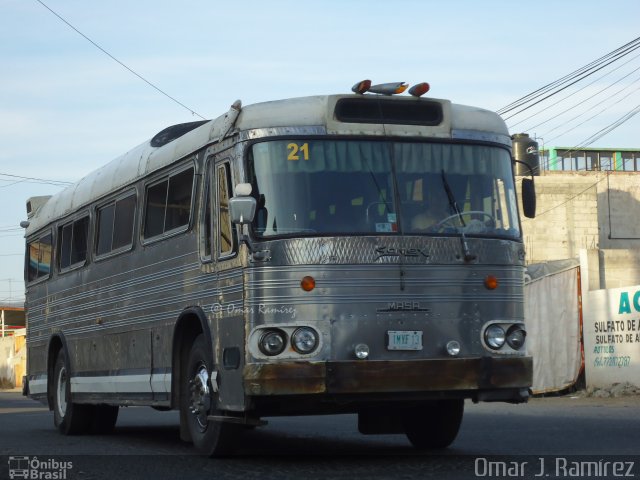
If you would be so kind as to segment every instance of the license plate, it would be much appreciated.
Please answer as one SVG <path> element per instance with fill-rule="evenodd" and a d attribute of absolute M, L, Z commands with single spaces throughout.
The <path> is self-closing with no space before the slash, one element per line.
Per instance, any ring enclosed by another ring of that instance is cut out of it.
<path fill-rule="evenodd" d="M 387 350 L 423 350 L 422 341 L 423 331 L 388 331 L 388 341 Z"/>

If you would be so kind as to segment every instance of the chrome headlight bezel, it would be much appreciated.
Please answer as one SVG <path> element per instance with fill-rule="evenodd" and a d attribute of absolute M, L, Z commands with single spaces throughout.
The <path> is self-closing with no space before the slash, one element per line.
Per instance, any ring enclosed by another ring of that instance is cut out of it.
<path fill-rule="evenodd" d="M 481 331 L 480 340 L 483 347 L 489 352 L 502 355 L 515 355 L 520 356 L 526 354 L 526 330 L 524 322 L 520 320 L 500 319 L 496 319 L 485 323 Z"/>
<path fill-rule="evenodd" d="M 304 326 L 296 329 L 291 336 L 291 346 L 298 354 L 307 355 L 313 353 L 317 348 L 319 344 L 319 335 L 313 328 Z"/>
<path fill-rule="evenodd" d="M 526 340 L 526 332 L 523 327 L 523 326 L 519 324 L 515 324 L 510 327 L 507 331 L 506 336 L 506 341 L 510 348 L 517 351 L 522 349 L 524 347 Z"/>
<path fill-rule="evenodd" d="M 262 333 L 258 342 L 258 347 L 263 354 L 269 356 L 276 356 L 280 354 L 284 351 L 287 344 L 287 336 L 284 331 L 277 329 L 267 329 Z M 269 340 L 273 340 L 275 343 L 269 344 Z"/>
<path fill-rule="evenodd" d="M 486 345 L 490 348 L 494 350 L 499 350 L 505 345 L 506 341 L 506 335 L 505 331 L 503 327 L 497 324 L 491 324 L 485 329 L 484 336 L 484 340 Z"/>

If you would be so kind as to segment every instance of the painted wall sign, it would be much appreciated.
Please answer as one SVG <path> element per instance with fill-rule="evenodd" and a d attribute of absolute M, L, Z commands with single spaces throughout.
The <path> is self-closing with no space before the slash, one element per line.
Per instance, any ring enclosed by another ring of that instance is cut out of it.
<path fill-rule="evenodd" d="M 596 387 L 606 387 L 616 383 L 629 382 L 636 385 L 640 385 L 640 285 L 615 289 L 590 291 L 587 295 L 584 311 L 584 329 L 585 369 L 587 386 Z"/>

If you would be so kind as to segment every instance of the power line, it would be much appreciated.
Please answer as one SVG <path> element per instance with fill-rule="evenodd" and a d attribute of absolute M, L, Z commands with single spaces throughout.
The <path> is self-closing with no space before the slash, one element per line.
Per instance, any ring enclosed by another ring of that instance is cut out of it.
<path fill-rule="evenodd" d="M 626 45 L 615 50 L 594 61 L 589 64 L 578 69 L 573 72 L 526 95 L 506 106 L 498 110 L 497 113 L 502 114 L 518 107 L 533 99 L 538 97 L 561 83 L 570 79 L 607 58 L 613 54 L 638 40 L 636 39 Z"/>
<path fill-rule="evenodd" d="M 581 88 L 577 90 L 525 118 L 513 124 L 509 125 L 510 129 L 523 123 L 528 120 L 545 112 L 551 108 L 559 104 L 589 87 L 636 59 L 640 57 L 640 53 L 621 65 L 599 77 Z M 586 99 L 543 121 L 535 125 L 525 128 L 524 130 L 528 131 L 544 124 L 571 110 L 576 108 L 611 88 L 640 69 L 638 66 L 637 68 L 628 73 L 606 87 L 600 90 Z M 628 86 L 620 91 L 630 87 Z"/>
<path fill-rule="evenodd" d="M 551 90 L 549 86 L 554 87 L 572 80 L 581 74 L 582 76 L 568 85 L 560 89 L 538 101 L 522 109 L 513 115 L 514 116 L 543 101 L 596 72 L 627 55 L 638 48 L 640 48 L 639 37 L 610 53 L 571 74 L 566 76 L 559 80 L 528 95 L 501 110 L 506 111 L 519 107 Z M 581 142 L 571 150 L 583 148 L 593 143 L 606 135 L 627 121 L 638 113 L 634 109 L 623 117 Z M 604 100 L 589 108 L 584 112 L 574 117 L 568 121 L 572 121 L 585 114 L 607 100 L 619 94 L 630 86 L 627 86 Z M 612 106 L 612 105 L 602 110 L 577 126 L 552 138 L 557 138 L 565 133 L 571 131 L 597 116 Z M 636 69 L 618 80 L 608 87 L 598 92 L 596 96 L 638 70 Z M 561 115 L 578 106 L 586 103 L 586 100 L 577 105 L 563 111 Z M 628 94 L 613 104 L 615 105 L 632 94 Z M 573 94 L 566 96 L 565 99 L 586 88 L 584 87 Z M 535 125 L 538 126 L 547 123 L 550 119 Z M 597 69 L 585 74 L 583 73 L 589 70 L 597 67 Z M 563 125 L 559 125 L 550 131 L 555 131 Z M 610 73 L 600 76 L 604 79 Z M 629 64 L 631 59 L 623 64 L 624 65 Z M 548 107 L 537 113 L 540 113 L 548 109 Z M 536 115 L 528 116 L 526 120 Z M 589 85 L 596 83 L 592 81 Z M 637 54 L 632 60 L 638 57 Z M 560 103 L 556 102 L 552 106 Z M 551 132 L 547 132 L 544 137 Z M 614 71 L 621 67 L 617 67 Z M 553 117 L 557 119 L 557 115 Z"/>
<path fill-rule="evenodd" d="M 614 58 L 601 65 L 597 65 L 597 68 L 593 69 L 587 73 L 580 74 L 583 76 L 577 76 L 570 79 L 570 83 L 567 84 L 538 100 L 526 106 L 506 117 L 505 120 L 512 118 L 529 109 L 543 102 L 553 96 L 563 91 L 590 76 L 610 65 L 612 63 L 627 55 L 640 47 L 640 43 L 638 43 L 623 54 L 617 54 L 618 58 Z M 517 107 L 507 110 L 509 111 L 513 110 Z"/>
<path fill-rule="evenodd" d="M 146 83 L 157 91 L 177 104 L 188 110 L 191 114 L 199 117 L 204 120 L 206 119 L 195 111 L 167 93 L 115 57 L 86 35 L 79 30 L 59 14 L 53 10 L 41 0 L 35 0 L 39 3 L 69 27 L 114 61 Z"/>
<path fill-rule="evenodd" d="M 611 58 L 626 55 L 640 46 L 640 36 L 630 42 L 578 69 L 573 72 L 526 95 L 506 106 L 498 110 L 497 113 L 502 115 L 530 102 L 559 86 L 567 83 L 606 62 Z M 583 78 L 595 72 L 590 73 Z"/>
<path fill-rule="evenodd" d="M 19 180 L 15 181 L 11 181 L 11 182 L 4 185 L 1 185 L 0 188 L 6 188 L 23 183 L 26 181 L 24 180 Z M 9 181 L 7 180 L 0 180 L 3 181 Z"/>
<path fill-rule="evenodd" d="M 521 109 L 507 118 L 515 116 L 570 87 L 628 55 L 640 47 L 640 36 L 625 45 L 579 69 L 515 101 L 497 111 L 501 114 L 520 108 Z M 568 154 L 578 149 L 583 149 L 611 132 L 632 118 L 640 112 L 640 104 L 615 121 L 584 140 L 563 154 L 564 158 Z M 635 84 L 638 78 L 630 84 L 592 106 L 580 114 L 575 116 L 568 121 L 551 129 L 543 137 L 552 132 L 584 115 L 598 106 L 618 95 Z M 640 69 L 636 68 L 586 100 L 582 101 L 575 105 L 562 111 L 559 115 L 563 115 L 569 111 L 583 104 L 617 84 Z M 579 92 L 639 57 L 638 54 L 629 60 L 569 95 L 551 105 L 554 106 Z M 573 130 L 627 98 L 639 88 L 633 89 L 633 91 L 589 118 L 575 127 L 553 138 L 557 138 Z M 547 107 L 524 119 L 525 121 L 549 109 Z M 536 127 L 547 123 L 558 115 L 554 115 L 552 118 L 538 123 Z M 511 126 L 518 125 L 524 121 L 520 121 Z M 555 159 L 556 163 L 561 159 Z"/>
<path fill-rule="evenodd" d="M 33 177 L 28 177 L 5 173 L 0 172 L 0 176 L 9 177 L 13 179 L 19 179 L 23 181 L 28 181 L 31 183 L 37 183 L 48 184 L 56 186 L 68 186 L 72 185 L 72 182 L 54 180 L 50 179 L 45 179 Z M 6 180 L 0 179 L 0 181 L 8 181 Z"/>
<path fill-rule="evenodd" d="M 585 189 L 576 194 L 563 202 L 548 209 L 540 213 L 536 213 L 536 218 L 537 218 L 570 202 L 594 187 L 601 182 L 607 178 L 608 172 L 605 176 L 594 183 Z"/>
<path fill-rule="evenodd" d="M 622 117 L 615 121 L 611 124 L 597 132 L 593 135 L 585 140 L 580 144 L 573 148 L 583 148 L 588 146 L 603 137 L 623 124 L 640 112 L 640 104 L 637 105 L 631 110 Z"/>
<path fill-rule="evenodd" d="M 549 142 L 558 138 L 578 128 L 604 112 L 609 109 L 623 101 L 640 89 L 640 87 L 638 87 L 614 103 L 609 105 L 587 119 L 571 128 L 555 136 L 548 139 Z M 587 113 L 611 98 L 612 97 L 608 97 L 608 98 L 594 105 L 585 111 L 578 115 L 557 126 L 546 132 L 540 136 L 544 138 L 551 133 L 557 130 L 565 124 L 572 121 L 577 119 L 581 116 Z M 613 95 L 614 96 L 621 92 L 620 91 Z"/>
<path fill-rule="evenodd" d="M 624 115 L 618 119 L 581 142 L 580 142 L 567 150 L 563 151 L 563 158 L 571 155 L 579 149 L 583 149 L 605 136 L 632 118 L 640 112 L 640 103 Z M 553 164 L 549 164 L 549 168 L 557 164 L 561 160 L 556 158 Z M 531 169 L 533 171 L 540 171 L 541 167 L 539 165 Z"/>

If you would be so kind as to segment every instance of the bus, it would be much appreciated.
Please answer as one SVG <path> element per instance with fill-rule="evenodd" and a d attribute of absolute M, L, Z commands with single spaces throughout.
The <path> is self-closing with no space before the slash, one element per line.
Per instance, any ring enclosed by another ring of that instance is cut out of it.
<path fill-rule="evenodd" d="M 350 93 L 285 99 L 244 106 L 238 100 L 218 119 L 173 125 L 52 197 L 32 197 L 27 202 L 25 267 L 28 359 L 25 394 L 46 403 L 53 412 L 54 425 L 64 434 L 112 431 L 122 406 L 142 406 L 179 411 L 180 437 L 209 457 L 230 454 L 244 431 L 265 425 L 267 417 L 356 413 L 362 434 L 403 433 L 417 449 L 445 448 L 454 441 L 462 420 L 465 401 L 527 402 L 532 380 L 532 358 L 526 353 L 523 296 L 524 249 L 518 208 L 533 216 L 535 198 L 530 179 L 524 179 L 521 196 L 516 191 L 510 136 L 502 119 L 493 112 L 424 96 L 429 84 L 388 83 L 373 85 L 367 80 L 354 85 Z"/>

